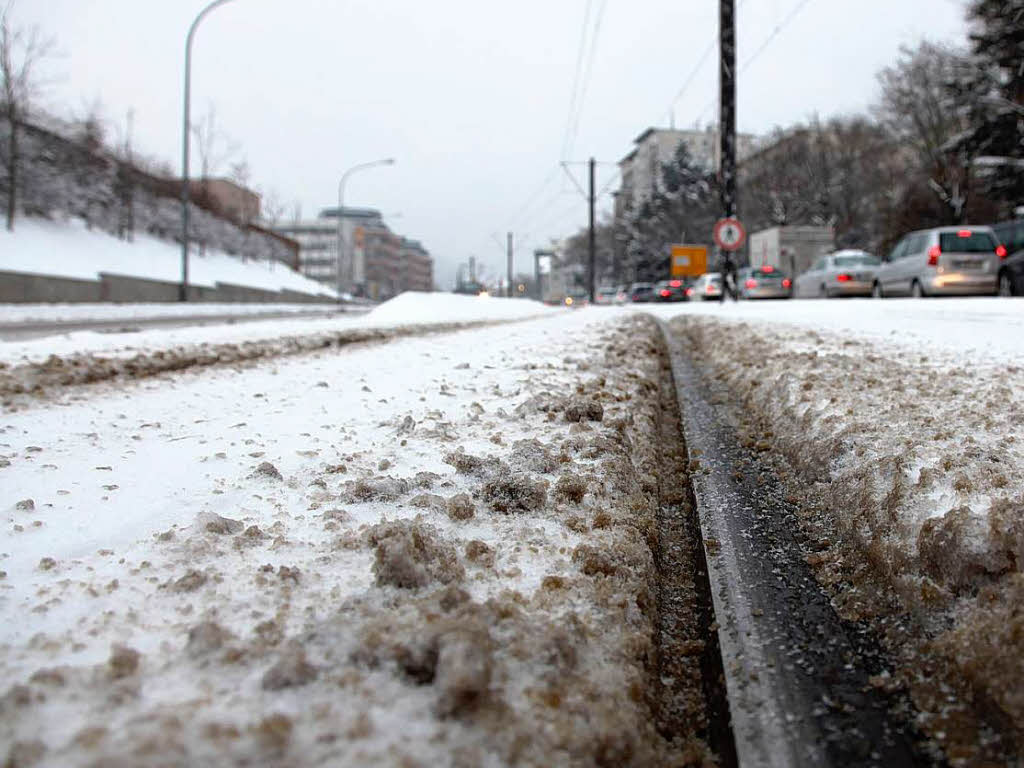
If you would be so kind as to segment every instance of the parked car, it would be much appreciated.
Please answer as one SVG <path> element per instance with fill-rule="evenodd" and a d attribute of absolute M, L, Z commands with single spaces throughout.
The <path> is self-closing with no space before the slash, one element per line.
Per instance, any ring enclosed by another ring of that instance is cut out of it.
<path fill-rule="evenodd" d="M 1024 296 L 1024 219 L 1001 223 L 993 226 L 994 233 L 1008 254 L 1000 265 L 997 277 L 997 289 L 1000 296 Z"/>
<path fill-rule="evenodd" d="M 688 298 L 685 292 L 686 287 L 684 281 L 677 279 L 659 281 L 654 287 L 654 296 L 652 300 L 662 302 L 672 302 L 687 301 Z"/>
<path fill-rule="evenodd" d="M 801 298 L 849 296 L 871 296 L 876 270 L 881 262 L 876 256 L 861 250 L 839 250 L 816 260 L 809 270 L 798 276 L 794 282 L 794 296 Z"/>
<path fill-rule="evenodd" d="M 791 297 L 792 282 L 788 275 L 772 265 L 764 265 L 757 267 L 744 267 L 737 271 L 737 286 L 740 299 L 785 299 Z"/>
<path fill-rule="evenodd" d="M 918 297 L 934 295 L 980 295 L 996 293 L 999 264 L 1006 258 L 1006 249 L 997 240 L 990 226 L 948 226 L 914 232 L 904 236 L 878 266 L 872 286 L 872 295 L 878 298 L 896 295 L 908 295 Z"/>
<path fill-rule="evenodd" d="M 653 301 L 653 284 L 649 283 L 633 283 L 628 290 L 628 301 L 635 303 L 641 303 Z"/>
<path fill-rule="evenodd" d="M 615 287 L 607 286 L 603 286 L 598 289 L 595 295 L 595 304 L 600 305 L 612 305 L 615 301 L 617 291 Z"/>
<path fill-rule="evenodd" d="M 693 294 L 691 298 L 698 301 L 707 300 L 717 300 L 721 298 L 722 292 L 722 277 L 721 273 L 704 273 L 696 282 L 693 287 Z"/>

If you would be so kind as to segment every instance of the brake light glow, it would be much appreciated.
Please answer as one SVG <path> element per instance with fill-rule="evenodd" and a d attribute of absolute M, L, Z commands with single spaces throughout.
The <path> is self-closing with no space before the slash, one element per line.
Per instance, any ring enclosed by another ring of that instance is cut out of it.
<path fill-rule="evenodd" d="M 999 259 L 1005 259 L 1007 256 L 1007 248 L 1001 244 L 996 247 L 995 253 Z"/>
<path fill-rule="evenodd" d="M 957 234 L 959 238 L 969 238 L 972 236 L 972 232 L 969 230 L 959 230 Z"/>
<path fill-rule="evenodd" d="M 770 265 L 763 265 L 761 268 L 762 273 L 768 274 L 774 272 L 774 266 Z"/>
<path fill-rule="evenodd" d="M 928 254 L 928 260 L 927 262 L 928 266 L 937 266 L 939 257 L 941 254 L 941 249 L 939 245 L 934 245 L 929 249 Z"/>
<path fill-rule="evenodd" d="M 661 296 L 666 298 L 671 296 L 671 291 L 667 289 L 663 289 L 659 292 Z"/>
<path fill-rule="evenodd" d="M 758 283 L 755 279 L 747 279 L 745 282 L 745 287 L 749 289 L 753 289 L 757 287 Z"/>
<path fill-rule="evenodd" d="M 673 288 L 678 288 L 682 286 L 682 281 L 678 280 L 673 280 L 668 284 Z"/>
<path fill-rule="evenodd" d="M 710 283 L 708 283 L 705 290 L 707 294 L 712 294 L 714 291 L 714 285 Z"/>
<path fill-rule="evenodd" d="M 687 288 L 685 292 L 687 297 L 693 296 L 695 292 L 694 288 L 690 287 L 688 288 Z"/>
<path fill-rule="evenodd" d="M 782 282 L 782 286 L 787 289 L 791 287 L 792 283 L 792 282 L 789 278 L 785 278 Z"/>
<path fill-rule="evenodd" d="M 852 276 L 846 273 L 841 273 L 836 276 L 836 280 L 839 282 L 848 282 L 852 280 Z"/>

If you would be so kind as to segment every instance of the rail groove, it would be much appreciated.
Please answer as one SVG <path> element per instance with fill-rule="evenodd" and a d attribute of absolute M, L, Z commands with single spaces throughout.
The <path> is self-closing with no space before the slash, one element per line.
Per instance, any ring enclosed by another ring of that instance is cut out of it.
<path fill-rule="evenodd" d="M 663 323 L 682 420 L 696 510 L 706 563 L 738 766 L 772 768 L 936 765 L 937 759 L 920 748 L 909 726 L 892 712 L 893 702 L 868 682 L 881 668 L 865 630 L 841 621 L 807 565 L 793 510 L 788 507 L 780 484 L 770 472 L 762 472 L 739 445 L 718 403 L 726 393 L 712 392 L 669 325 Z"/>

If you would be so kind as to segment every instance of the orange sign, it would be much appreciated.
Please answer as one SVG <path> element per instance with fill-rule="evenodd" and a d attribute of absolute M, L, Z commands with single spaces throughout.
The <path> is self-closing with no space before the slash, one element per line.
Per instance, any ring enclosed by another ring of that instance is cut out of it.
<path fill-rule="evenodd" d="M 354 237 L 355 247 L 360 248 L 364 247 L 364 241 L 365 231 L 363 227 L 357 226 L 354 230 Z"/>
<path fill-rule="evenodd" d="M 671 245 L 671 277 L 699 277 L 707 271 L 707 246 L 701 245 Z"/>

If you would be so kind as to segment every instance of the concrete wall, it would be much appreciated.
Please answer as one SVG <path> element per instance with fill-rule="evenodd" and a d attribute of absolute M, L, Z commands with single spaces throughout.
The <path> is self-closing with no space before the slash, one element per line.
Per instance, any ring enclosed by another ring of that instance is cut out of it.
<path fill-rule="evenodd" d="M 99 280 L 91 281 L 4 271 L 0 271 L 0 303 L 90 303 L 109 302 L 132 303 L 140 302 L 155 303 L 178 301 L 179 284 L 174 283 L 101 273 Z M 288 303 L 334 304 L 331 298 L 288 291 L 270 291 L 223 283 L 219 283 L 214 287 L 193 285 L 189 287 L 189 300 L 199 302 Z"/>

